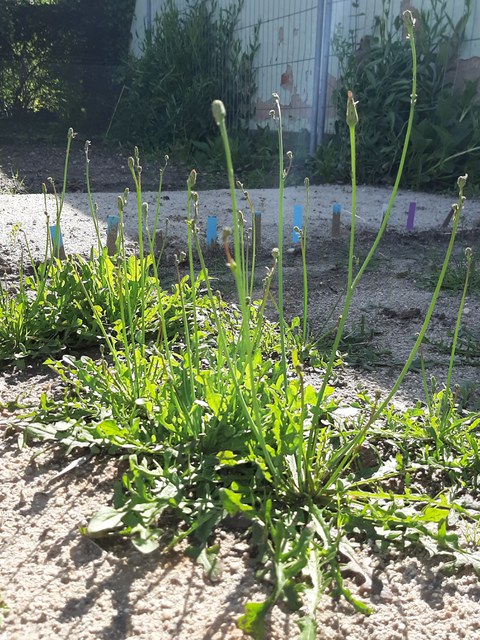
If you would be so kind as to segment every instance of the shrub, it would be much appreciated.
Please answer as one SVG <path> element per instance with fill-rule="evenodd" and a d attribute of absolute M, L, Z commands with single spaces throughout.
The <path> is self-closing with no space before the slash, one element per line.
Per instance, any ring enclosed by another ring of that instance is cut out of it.
<path fill-rule="evenodd" d="M 113 128 L 113 134 L 122 139 L 134 142 L 150 149 L 161 148 L 167 143 L 175 143 L 186 139 L 204 141 L 215 134 L 208 106 L 215 97 L 222 96 L 234 120 L 245 122 L 250 116 L 252 99 L 255 92 L 254 73 L 252 63 L 258 47 L 258 29 L 254 34 L 254 38 L 246 50 L 242 50 L 241 44 L 235 33 L 243 0 L 220 10 L 216 0 L 188 1 L 185 11 L 180 11 L 172 0 L 168 0 L 156 18 L 152 30 L 147 32 L 141 57 L 131 55 L 123 71 L 123 80 L 127 90 L 120 104 Z"/>
<path fill-rule="evenodd" d="M 458 23 L 454 24 L 448 14 L 446 0 L 430 0 L 431 7 L 418 13 L 416 27 L 418 50 L 418 87 L 416 115 L 402 185 L 413 189 L 436 188 L 453 188 L 455 177 L 466 169 L 471 176 L 478 176 L 480 168 L 480 104 L 476 99 L 479 82 L 467 82 L 463 90 L 453 89 L 453 74 L 465 37 L 465 28 L 471 13 L 471 0 L 465 0 L 465 13 Z M 389 30 L 392 0 L 383 0 L 383 13 L 375 17 L 373 33 L 357 41 L 357 33 L 351 32 L 349 40 L 338 32 L 333 43 L 340 63 L 341 76 L 335 98 L 339 123 L 343 121 L 346 90 L 351 88 L 361 104 L 368 105 L 358 129 L 359 165 L 359 179 L 364 182 L 377 183 L 382 180 L 393 181 L 399 164 L 405 120 L 409 109 L 409 49 L 402 36 L 402 19 L 398 16 L 393 23 L 393 29 Z M 321 178 L 328 180 L 348 179 L 349 144 L 348 133 L 337 123 L 335 134 L 317 153 L 316 165 Z"/>

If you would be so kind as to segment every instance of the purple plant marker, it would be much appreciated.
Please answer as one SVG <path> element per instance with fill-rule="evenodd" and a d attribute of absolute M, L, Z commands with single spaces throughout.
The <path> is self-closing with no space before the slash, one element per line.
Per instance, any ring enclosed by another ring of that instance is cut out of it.
<path fill-rule="evenodd" d="M 414 225 L 414 221 L 416 209 L 416 202 L 410 202 L 408 213 L 407 223 L 406 227 L 408 231 L 413 231 Z"/>

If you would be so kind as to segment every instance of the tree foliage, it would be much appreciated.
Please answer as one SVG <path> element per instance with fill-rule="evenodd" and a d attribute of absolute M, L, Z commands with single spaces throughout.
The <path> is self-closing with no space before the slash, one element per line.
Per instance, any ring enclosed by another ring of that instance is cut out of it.
<path fill-rule="evenodd" d="M 70 124 L 104 122 L 107 114 L 113 110 L 114 86 L 118 66 L 128 51 L 131 21 L 134 9 L 135 0 L 35 0 L 0 0 L 0 92 L 1 116 L 9 119 L 19 117 L 30 112 L 47 112 Z"/>

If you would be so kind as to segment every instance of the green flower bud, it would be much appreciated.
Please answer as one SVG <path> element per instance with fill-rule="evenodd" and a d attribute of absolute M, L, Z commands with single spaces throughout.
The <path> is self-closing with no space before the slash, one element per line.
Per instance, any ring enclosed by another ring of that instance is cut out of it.
<path fill-rule="evenodd" d="M 221 100 L 214 100 L 212 104 L 212 113 L 215 121 L 218 127 L 224 122 L 226 117 L 226 110 L 224 105 Z"/>
<path fill-rule="evenodd" d="M 466 175 L 460 176 L 458 177 L 457 182 L 458 187 L 461 193 L 466 185 L 466 183 L 468 178 L 468 174 L 464 174 Z"/>
<path fill-rule="evenodd" d="M 347 97 L 347 101 L 346 120 L 349 127 L 354 127 L 358 124 L 359 120 L 357 111 L 356 106 L 359 103 L 354 101 L 353 94 L 351 91 L 348 91 Z"/>
<path fill-rule="evenodd" d="M 414 30 L 412 29 L 415 27 L 416 21 L 411 11 L 407 10 L 403 12 L 403 19 L 404 25 L 409 33 Z"/>
<path fill-rule="evenodd" d="M 187 180 L 187 186 L 190 190 L 191 189 L 195 186 L 197 177 L 197 172 L 193 169 L 191 171 Z"/>

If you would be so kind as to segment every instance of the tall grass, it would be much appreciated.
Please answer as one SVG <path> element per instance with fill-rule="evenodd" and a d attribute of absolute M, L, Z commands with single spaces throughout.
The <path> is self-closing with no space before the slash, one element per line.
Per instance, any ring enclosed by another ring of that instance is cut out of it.
<path fill-rule="evenodd" d="M 25 435 L 58 441 L 72 450 L 83 448 L 126 456 L 130 465 L 115 493 L 113 506 L 100 509 L 84 532 L 93 536 L 128 535 L 142 552 L 189 538 L 189 551 L 212 577 L 217 570 L 217 560 L 208 540 L 227 515 L 246 519 L 266 557 L 274 586 L 266 601 L 247 603 L 240 627 L 257 638 L 263 638 L 268 611 L 280 598 L 299 605 L 303 596 L 308 604 L 300 617 L 301 638 L 316 638 L 315 610 L 323 592 L 330 589 L 344 596 L 356 608 L 368 614 L 370 608 L 351 593 L 343 581 L 341 558 L 356 555 L 350 541 L 360 534 L 387 544 L 407 539 L 431 551 L 437 549 L 455 562 L 479 566 L 479 556 L 462 549 L 456 536 L 447 530 L 450 518 L 477 522 L 479 516 L 442 494 L 432 497 L 428 487 L 416 492 L 406 481 L 415 471 L 415 454 L 425 466 L 427 457 L 411 435 L 421 419 L 428 425 L 429 408 L 416 407 L 415 413 L 398 413 L 388 404 L 411 363 L 412 355 L 386 399 L 362 397 L 354 404 L 355 418 L 340 419 L 338 401 L 332 400 L 332 371 L 354 291 L 387 225 L 399 180 L 398 176 L 380 232 L 357 276 L 352 275 L 355 237 L 355 132 L 358 116 L 353 95 L 348 95 L 347 118 L 352 146 L 352 217 L 346 299 L 331 352 L 322 362 L 322 383 L 316 388 L 309 384 L 302 360 L 308 326 L 307 229 L 302 234 L 304 313 L 303 336 L 297 337 L 298 323 L 287 323 L 283 303 L 283 190 L 288 171 L 284 166 L 281 113 L 277 97 L 275 115 L 279 131 L 279 240 L 258 301 L 251 302 L 256 246 L 246 233 L 244 215 L 238 209 L 224 104 L 216 100 L 211 107 L 224 144 L 232 207 L 232 228 L 223 233 L 225 256 L 236 286 L 237 305 L 227 305 L 213 289 L 199 227 L 199 194 L 194 190 L 196 175 L 193 170 L 187 181 L 188 275 L 183 277 L 179 266 L 184 256 L 176 256 L 177 284 L 168 292 L 162 287 L 152 241 L 145 242 L 147 209 L 142 196 L 140 159 L 137 150 L 129 162 L 135 185 L 139 235 L 139 256 L 126 256 L 122 219 L 127 193 L 119 198 L 119 236 L 117 256 L 109 257 L 101 244 L 88 261 L 72 257 L 63 263 L 53 258 L 48 269 L 29 285 L 35 293 L 41 289 L 55 300 L 57 343 L 70 349 L 75 343 L 66 330 L 58 332 L 59 318 L 69 326 L 68 309 L 76 309 L 74 327 L 101 342 L 100 358 L 70 355 L 47 361 L 65 382 L 65 397 L 61 403 L 43 396 L 40 406 L 26 420 Z M 474 432 L 480 422 L 478 415 L 458 416 L 454 407 L 445 420 L 455 427 L 455 446 L 446 440 L 445 447 L 463 470 L 467 463 L 480 471 L 480 460 Z M 359 452 L 366 441 L 374 446 L 381 441 L 384 459 L 366 472 Z M 412 48 L 413 67 L 411 108 L 404 149 L 408 143 L 415 102 L 415 50 L 411 12 L 405 12 L 405 22 Z M 10 303 L 19 308 L 30 296 L 9 299 L 4 291 L 0 303 L 5 336 L 14 332 L 7 318 Z M 268 320 L 266 310 L 274 277 L 278 281 L 277 320 Z M 161 517 L 169 512 L 179 524 L 166 543 Z M 456 495 L 466 488 L 462 473 L 449 478 L 448 495 Z M 462 205 L 463 177 L 456 221 L 444 264 L 448 263 Z M 424 336 L 441 285 L 439 281 L 422 330 Z M 43 296 L 35 314 L 26 316 L 31 326 L 44 313 Z M 64 282 L 71 298 L 58 296 L 59 282 Z M 60 349 L 42 333 L 38 342 Z"/>

